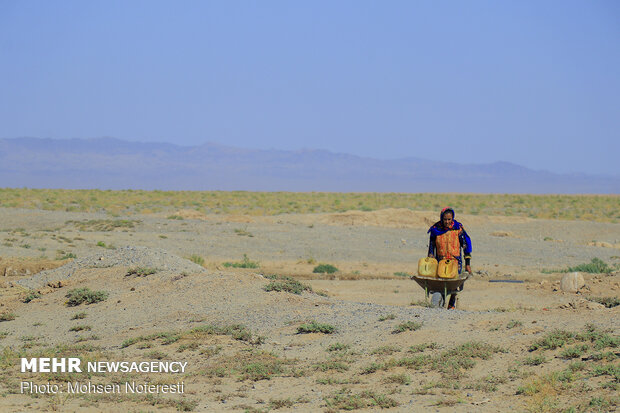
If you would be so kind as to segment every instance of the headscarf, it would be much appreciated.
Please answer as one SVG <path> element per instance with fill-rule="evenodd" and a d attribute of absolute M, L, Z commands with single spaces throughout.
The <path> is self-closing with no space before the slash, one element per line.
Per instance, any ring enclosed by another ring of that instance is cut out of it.
<path fill-rule="evenodd" d="M 441 235 L 449 230 L 458 230 L 463 227 L 459 222 L 454 219 L 455 214 L 453 209 L 450 207 L 446 207 L 441 210 L 440 217 L 440 221 L 436 222 L 427 232 L 435 236 Z M 452 228 L 447 229 L 443 228 L 443 215 L 448 212 L 452 213 L 453 217 L 453 223 Z"/>
<path fill-rule="evenodd" d="M 448 206 L 442 209 L 440 215 L 440 221 L 442 221 L 445 213 L 450 212 L 452 215 L 454 220 L 455 216 L 455 214 L 454 209 Z"/>

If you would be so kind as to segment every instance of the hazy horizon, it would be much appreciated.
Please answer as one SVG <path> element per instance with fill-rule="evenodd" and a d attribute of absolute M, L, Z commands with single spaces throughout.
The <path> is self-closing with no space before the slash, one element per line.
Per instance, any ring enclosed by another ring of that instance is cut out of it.
<path fill-rule="evenodd" d="M 615 173 L 601 173 L 601 174 L 581 172 L 575 172 L 559 173 L 543 168 L 532 168 L 510 161 L 500 160 L 485 162 L 462 162 L 438 161 L 426 158 L 415 156 L 406 156 L 391 158 L 384 158 L 371 156 L 365 156 L 344 152 L 333 151 L 325 148 L 316 148 L 306 147 L 288 150 L 275 148 L 244 147 L 239 145 L 230 145 L 223 143 L 210 141 L 194 144 L 188 144 L 172 142 L 158 141 L 126 140 L 111 136 L 103 136 L 88 138 L 45 138 L 30 136 L 23 136 L 15 138 L 3 138 L 6 139 L 46 139 L 54 141 L 73 140 L 85 141 L 103 139 L 117 140 L 121 142 L 140 144 L 155 144 L 172 145 L 183 148 L 190 148 L 199 147 L 207 145 L 213 145 L 245 151 L 271 151 L 289 153 L 302 153 L 308 151 L 326 152 L 333 155 L 344 155 L 358 157 L 363 159 L 367 159 L 385 161 L 395 161 L 413 159 L 417 159 L 423 161 L 444 162 L 461 165 L 477 165 L 510 164 L 519 167 L 523 167 L 535 172 L 546 172 L 561 175 L 582 175 L 595 176 L 620 177 L 620 170 Z"/>

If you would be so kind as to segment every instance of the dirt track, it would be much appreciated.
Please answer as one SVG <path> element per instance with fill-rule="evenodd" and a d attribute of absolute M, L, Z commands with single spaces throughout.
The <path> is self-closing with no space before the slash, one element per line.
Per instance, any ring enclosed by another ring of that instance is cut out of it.
<path fill-rule="evenodd" d="M 105 215 L 2 209 L 0 215 L 5 223 L 0 264 L 11 269 L 3 279 L 1 312 L 13 312 L 17 319 L 0 323 L 0 332 L 7 332 L 0 345 L 13 350 L 26 346 L 24 351 L 80 341 L 99 346 L 100 357 L 113 360 L 161 357 L 188 360 L 193 370 L 184 379 L 188 388 L 183 399 L 197 411 L 273 409 L 312 411 L 340 408 L 342 399 L 356 406 L 381 404 L 379 394 L 395 402 L 394 411 L 417 411 L 433 405 L 437 411 L 542 411 L 549 402 L 558 408 L 588 404 L 593 396 L 613 400 L 614 386 L 605 386 L 609 377 L 592 375 L 596 368 L 587 362 L 569 383 L 571 391 L 562 393 L 555 386 L 530 394 L 516 394 L 520 388 L 555 371 L 565 370 L 573 360 L 560 357 L 562 349 L 544 351 L 547 361 L 535 367 L 522 363 L 530 354 L 527 347 L 556 328 L 582 333 L 587 323 L 618 335 L 618 307 L 608 309 L 583 297 L 619 297 L 620 275 L 586 275 L 586 287 L 577 294 L 558 292 L 560 274 L 542 274 L 542 268 L 559 268 L 588 262 L 596 256 L 611 264 L 619 262 L 620 225 L 501 217 L 458 216 L 474 241 L 474 275 L 459 298 L 459 312 L 425 308 L 423 290 L 407 278 L 393 275 L 397 272 L 414 272 L 417 259 L 425 254 L 428 224 L 433 222 L 433 213 L 395 210 L 361 213 L 265 217 L 192 216 L 194 219 L 175 220 L 152 216 L 110 217 Z M 8 396 L 0 400 L 2 410 L 21 411 L 28 402 L 35 409 L 85 410 L 141 410 L 150 408 L 143 399 L 122 397 L 85 401 L 84 397 L 32 397 L 13 393 L 19 375 L 14 368 L 4 373 L 0 388 Z M 475 367 L 448 374 L 430 366 L 412 367 L 401 360 L 417 356 L 408 348 L 433 341 L 438 347 L 421 351 L 428 359 L 437 358 L 460 344 L 475 342 L 502 348 L 485 359 L 475 358 Z M 216 325 L 245 324 L 252 332 L 266 337 L 264 345 L 250 345 L 223 335 L 187 335 L 168 345 L 153 338 L 151 347 L 121 346 L 124 340 L 166 331 L 187 331 L 205 323 Z M 23 304 L 24 289 L 16 281 L 30 279 L 18 269 L 35 272 L 43 262 L 50 268 L 58 264 L 33 259 L 45 254 L 48 259 L 73 252 L 85 264 L 51 270 L 62 288 L 48 287 L 35 276 L 28 286 L 42 292 L 42 297 Z M 265 292 L 266 274 L 291 275 L 328 295 Z M 108 300 L 77 309 L 64 306 L 66 290 L 83 286 L 110 292 Z M 269 380 L 243 377 L 244 366 L 257 364 L 282 363 Z M 334 334 L 296 334 L 298 326 L 311 319 L 337 327 Z M 204 257 L 206 270 L 172 257 L 164 270 L 159 250 L 184 258 L 194 254 Z M 224 261 L 239 261 L 244 254 L 261 264 L 259 269 L 233 269 L 223 266 Z M 336 265 L 341 271 L 331 276 L 312 274 L 312 269 L 319 261 Z M 141 277 L 125 275 L 136 265 L 159 267 L 157 274 Z M 395 327 L 408 320 L 422 324 L 418 330 L 393 334 Z M 69 327 L 82 322 L 92 328 L 87 333 L 69 331 Z M 126 226 L 105 227 L 105 221 L 135 220 Z M 84 320 L 70 321 L 73 314 L 83 310 L 89 314 Z M 526 281 L 522 284 L 488 283 L 491 279 Z M 339 352 L 327 351 L 328 347 L 338 343 L 350 346 Z M 373 363 L 392 367 L 364 374 Z M 172 402 L 157 407 L 177 409 L 186 405 Z M 591 344 L 584 356 L 603 351 Z M 574 387 L 586 381 L 591 391 Z M 388 360 L 400 360 L 401 365 L 390 364 Z"/>

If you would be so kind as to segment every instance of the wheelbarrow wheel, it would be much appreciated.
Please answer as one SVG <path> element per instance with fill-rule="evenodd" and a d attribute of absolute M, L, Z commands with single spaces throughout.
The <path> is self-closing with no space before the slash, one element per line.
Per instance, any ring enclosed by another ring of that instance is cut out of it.
<path fill-rule="evenodd" d="M 433 292 L 431 298 L 431 306 L 434 308 L 444 307 L 444 298 L 442 293 L 440 292 Z"/>

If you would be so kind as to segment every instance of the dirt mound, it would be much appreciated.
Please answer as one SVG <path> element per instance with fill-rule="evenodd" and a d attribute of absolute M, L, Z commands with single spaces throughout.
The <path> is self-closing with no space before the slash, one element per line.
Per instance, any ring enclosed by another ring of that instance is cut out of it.
<path fill-rule="evenodd" d="M 35 274 L 45 270 L 57 268 L 67 263 L 67 260 L 58 261 L 56 260 L 30 258 L 14 258 L 10 257 L 6 258 L 0 257 L 0 274 L 5 277 L 26 276 Z"/>
<path fill-rule="evenodd" d="M 204 272 L 204 268 L 188 260 L 179 257 L 164 250 L 137 246 L 127 246 L 116 249 L 103 251 L 83 258 L 76 259 L 69 263 L 58 268 L 42 271 L 27 279 L 17 280 L 17 284 L 30 289 L 35 289 L 43 287 L 49 284 L 64 280 L 72 276 L 77 271 L 81 269 L 121 267 L 133 267 L 152 268 L 160 271 L 177 273 L 186 272 Z"/>

